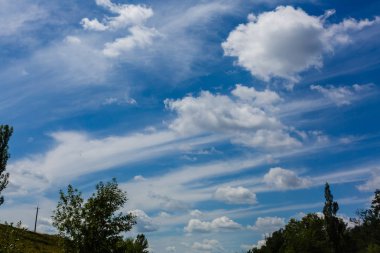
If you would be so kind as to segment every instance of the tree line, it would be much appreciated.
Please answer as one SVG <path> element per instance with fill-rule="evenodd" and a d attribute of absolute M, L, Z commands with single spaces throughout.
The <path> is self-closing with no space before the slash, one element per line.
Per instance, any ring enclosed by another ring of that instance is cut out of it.
<path fill-rule="evenodd" d="M 338 203 L 334 201 L 331 193 L 329 183 L 325 184 L 325 203 L 323 209 L 323 215 L 319 215 L 315 213 L 309 213 L 300 220 L 291 219 L 285 227 L 276 231 L 270 236 L 265 239 L 265 245 L 259 248 L 253 248 L 246 253 L 380 253 L 380 190 L 376 190 L 370 208 L 357 211 L 357 218 L 351 218 L 350 221 L 356 226 L 352 227 L 348 227 L 346 223 L 337 214 L 339 207 Z"/>

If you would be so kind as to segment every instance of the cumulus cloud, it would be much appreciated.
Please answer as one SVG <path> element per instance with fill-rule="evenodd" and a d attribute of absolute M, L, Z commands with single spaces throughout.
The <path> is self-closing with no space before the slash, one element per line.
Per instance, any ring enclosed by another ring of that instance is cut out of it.
<path fill-rule="evenodd" d="M 83 18 L 81 22 L 82 27 L 86 30 L 99 31 L 105 31 L 109 30 L 114 31 L 122 29 L 128 29 L 129 34 L 123 37 L 117 38 L 114 41 L 105 43 L 103 51 L 103 54 L 108 57 L 116 57 L 135 48 L 143 48 L 152 44 L 154 38 L 159 35 L 158 31 L 154 28 L 149 28 L 143 25 L 153 14 L 153 10 L 145 5 L 122 4 L 115 4 L 108 0 L 96 0 L 97 5 L 104 7 L 117 16 L 106 16 L 103 20 Z"/>
<path fill-rule="evenodd" d="M 361 191 L 373 191 L 379 188 L 380 182 L 380 169 L 378 168 L 374 169 L 373 169 L 371 174 L 373 175 L 364 183 L 356 187 Z"/>
<path fill-rule="evenodd" d="M 112 17 L 106 16 L 101 22 L 97 19 L 82 18 L 81 24 L 84 29 L 97 31 L 101 31 L 124 28 L 133 25 L 138 25 L 143 23 L 154 14 L 151 8 L 142 5 L 124 4 L 115 4 L 108 0 L 96 0 L 96 4 L 103 7 L 107 9 L 114 14 L 117 15 Z"/>
<path fill-rule="evenodd" d="M 190 219 L 187 225 L 184 229 L 185 231 L 189 233 L 200 232 L 205 233 L 221 231 L 225 231 L 238 230 L 242 228 L 242 226 L 229 218 L 225 216 L 224 216 L 217 218 L 209 222 L 207 221 L 202 221 L 198 219 Z"/>
<path fill-rule="evenodd" d="M 134 26 L 128 29 L 130 33 L 127 37 L 118 38 L 114 41 L 105 44 L 103 51 L 104 55 L 111 57 L 116 57 L 120 55 L 125 52 L 138 47 L 143 48 L 147 46 L 152 44 L 154 38 L 159 35 L 156 29 L 139 26 Z"/>
<path fill-rule="evenodd" d="M 130 211 L 136 218 L 136 223 L 135 228 L 136 228 L 138 232 L 142 232 L 142 233 L 146 232 L 150 232 L 157 231 L 159 227 L 158 226 L 158 225 L 154 223 L 153 219 L 147 215 L 144 211 L 140 210 L 135 210 Z"/>
<path fill-rule="evenodd" d="M 256 199 L 256 194 L 252 192 L 248 189 L 243 187 L 238 187 L 234 188 L 234 187 L 227 186 L 225 187 L 221 187 L 216 190 L 214 194 L 214 198 L 217 200 L 225 202 L 229 204 L 254 204 L 257 202 Z"/>
<path fill-rule="evenodd" d="M 104 31 L 108 29 L 108 27 L 97 20 L 98 19 L 91 20 L 87 18 L 83 18 L 81 22 L 81 26 L 82 25 L 84 29 L 89 30 L 100 31 Z"/>
<path fill-rule="evenodd" d="M 196 209 L 195 210 L 191 210 L 189 214 L 191 215 L 189 216 L 195 217 L 199 217 L 203 215 L 203 212 L 199 211 L 201 210 Z"/>
<path fill-rule="evenodd" d="M 211 252 L 218 252 L 222 249 L 223 249 L 219 241 L 215 240 L 204 239 L 202 242 L 194 242 L 191 247 L 193 249 L 198 251 Z"/>
<path fill-rule="evenodd" d="M 232 92 L 233 96 L 221 95 L 219 94 L 215 95 L 207 91 L 203 91 L 198 97 L 188 96 L 182 99 L 175 100 L 167 99 L 165 101 L 166 108 L 176 112 L 178 116 L 168 127 L 182 134 L 219 133 L 230 138 L 232 142 L 253 147 L 264 147 L 268 148 L 285 147 L 296 147 L 301 145 L 299 141 L 290 135 L 287 126 L 286 128 L 269 108 L 280 99 L 274 91 L 258 91 L 253 88 L 237 85 Z"/>
<path fill-rule="evenodd" d="M 334 103 L 338 106 L 348 105 L 360 95 L 362 95 L 366 93 L 371 90 L 371 85 L 363 85 L 355 84 L 351 86 L 346 86 L 336 87 L 332 85 L 324 86 L 326 87 L 319 85 L 311 85 L 309 89 L 317 91 L 319 92 L 325 97 L 329 100 Z"/>
<path fill-rule="evenodd" d="M 293 189 L 306 187 L 310 186 L 311 182 L 309 179 L 299 177 L 295 172 L 278 167 L 274 168 L 271 168 L 268 173 L 265 174 L 264 177 L 263 181 L 267 184 L 278 189 Z"/>
<path fill-rule="evenodd" d="M 280 96 L 275 92 L 268 89 L 267 89 L 263 91 L 258 91 L 253 87 L 249 87 L 239 84 L 237 84 L 235 88 L 232 92 L 233 95 L 244 101 L 246 101 L 251 102 L 257 106 L 262 107 L 270 107 L 272 106 L 281 100 Z"/>
<path fill-rule="evenodd" d="M 272 77 L 278 77 L 286 79 L 294 83 L 299 81 L 301 72 L 311 68 L 320 68 L 323 64 L 323 57 L 324 53 L 333 51 L 335 46 L 350 43 L 350 32 L 360 30 L 375 23 L 379 23 L 380 19 L 377 16 L 373 21 L 367 20 L 344 19 L 341 23 L 329 25 L 324 22 L 334 11 L 328 10 L 324 16 L 313 16 L 308 14 L 300 8 L 296 8 L 289 6 L 281 6 L 272 11 L 262 13 L 257 16 L 250 14 L 248 24 L 241 24 L 234 29 L 229 35 L 226 41 L 222 45 L 226 56 L 230 56 L 237 57 L 237 64 L 243 67 L 249 71 L 256 77 L 265 81 L 269 81 Z"/>
<path fill-rule="evenodd" d="M 285 226 L 285 220 L 284 218 L 276 217 L 258 217 L 256 221 L 254 226 L 248 226 L 248 229 L 256 230 L 261 232 L 264 233 L 271 233 Z"/>

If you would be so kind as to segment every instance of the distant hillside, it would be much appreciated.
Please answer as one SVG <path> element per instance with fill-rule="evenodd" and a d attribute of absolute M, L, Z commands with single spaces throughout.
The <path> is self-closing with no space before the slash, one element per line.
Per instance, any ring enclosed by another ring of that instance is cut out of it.
<path fill-rule="evenodd" d="M 55 235 L 41 234 L 1 224 L 0 225 L 0 252 L 12 252 L 35 253 L 61 253 L 63 252 L 60 246 L 59 247 L 61 239 Z"/>

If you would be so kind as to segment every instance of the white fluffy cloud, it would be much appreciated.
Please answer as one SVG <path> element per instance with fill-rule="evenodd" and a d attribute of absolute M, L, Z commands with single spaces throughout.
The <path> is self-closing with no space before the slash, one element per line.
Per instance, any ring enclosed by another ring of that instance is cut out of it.
<path fill-rule="evenodd" d="M 166 99 L 165 104 L 168 109 L 176 112 L 178 116 L 168 127 L 182 134 L 214 133 L 223 135 L 230 138 L 232 142 L 254 147 L 264 147 L 268 148 L 285 147 L 295 147 L 300 146 L 299 141 L 290 136 L 287 129 L 274 114 L 270 108 L 279 101 L 279 97 L 275 92 L 267 90 L 263 91 L 258 91 L 253 88 L 237 85 L 232 92 L 233 96 L 221 95 L 215 95 L 207 91 L 203 91 L 198 97 L 188 96 L 182 99 L 174 100 Z"/>
<path fill-rule="evenodd" d="M 100 22 L 96 19 L 91 20 L 87 18 L 83 18 L 81 22 L 81 26 L 82 25 L 84 29 L 89 30 L 100 31 L 104 31 L 108 29 L 108 27 L 102 23 Z"/>
<path fill-rule="evenodd" d="M 254 226 L 248 226 L 248 228 L 253 230 L 257 230 L 263 233 L 272 233 L 272 232 L 277 230 L 282 227 L 285 226 L 285 220 L 284 218 L 276 217 L 258 217 L 256 221 Z"/>
<path fill-rule="evenodd" d="M 88 30 L 103 31 L 111 29 L 118 29 L 123 28 L 134 25 L 139 25 L 145 22 L 149 18 L 154 14 L 152 9 L 142 5 L 124 4 L 115 4 L 108 0 L 96 0 L 96 4 L 103 7 L 107 9 L 117 16 L 111 17 L 107 16 L 101 21 L 95 19 L 83 18 L 81 23 L 84 28 Z"/>
<path fill-rule="evenodd" d="M 363 184 L 358 186 L 356 187 L 361 191 L 373 191 L 379 188 L 380 184 L 380 169 L 378 168 L 374 169 L 373 169 L 371 174 L 373 175 Z"/>
<path fill-rule="evenodd" d="M 195 217 L 199 217 L 203 215 L 203 214 L 200 210 L 196 209 L 195 210 L 191 210 L 190 212 L 190 216 Z"/>
<path fill-rule="evenodd" d="M 127 28 L 129 33 L 128 35 L 118 38 L 111 42 L 105 43 L 103 51 L 103 55 L 110 57 L 116 57 L 135 48 L 143 48 L 152 44 L 154 38 L 158 36 L 159 34 L 157 30 L 153 28 L 149 28 L 143 25 L 153 14 L 153 10 L 150 8 L 143 5 L 123 4 L 115 4 L 108 0 L 96 0 L 97 5 L 102 6 L 117 16 L 106 17 L 101 21 L 97 19 L 82 18 L 81 24 L 85 30 L 102 31 L 110 30 L 113 31 Z"/>
<path fill-rule="evenodd" d="M 317 85 L 311 85 L 309 89 L 317 91 L 319 92 L 325 97 L 329 100 L 334 103 L 338 106 L 348 105 L 352 103 L 352 101 L 356 99 L 358 95 L 362 95 L 366 93 L 370 90 L 371 90 L 371 85 L 363 85 L 355 84 L 351 86 L 345 86 L 337 87 L 330 85 L 323 87 L 325 86 Z"/>
<path fill-rule="evenodd" d="M 295 172 L 278 167 L 274 168 L 271 168 L 268 173 L 265 174 L 264 177 L 263 181 L 269 185 L 278 189 L 294 189 L 299 188 L 306 187 L 310 186 L 311 182 L 309 179 L 299 177 Z"/>
<path fill-rule="evenodd" d="M 116 57 L 120 55 L 125 52 L 138 47 L 143 48 L 152 44 L 155 37 L 159 35 L 156 29 L 139 26 L 134 26 L 128 29 L 130 33 L 127 37 L 118 38 L 114 41 L 105 44 L 105 48 L 103 50 L 104 55 L 111 57 Z"/>
<path fill-rule="evenodd" d="M 232 92 L 233 95 L 244 101 L 251 102 L 256 105 L 260 107 L 270 107 L 282 100 L 281 99 L 280 96 L 275 92 L 268 89 L 267 89 L 263 91 L 258 91 L 253 87 L 249 87 L 239 84 L 237 84 L 235 88 Z"/>
<path fill-rule="evenodd" d="M 198 251 L 211 252 L 219 252 L 222 248 L 219 242 L 220 241 L 214 240 L 205 239 L 201 242 L 194 242 L 191 248 Z"/>
<path fill-rule="evenodd" d="M 147 215 L 144 211 L 140 210 L 135 210 L 130 211 L 136 218 L 136 224 L 134 228 L 137 229 L 138 232 L 143 232 L 141 233 L 157 231 L 159 227 L 158 226 L 158 225 L 154 223 L 153 219 Z"/>
<path fill-rule="evenodd" d="M 257 202 L 256 199 L 256 194 L 252 192 L 248 189 L 243 187 L 238 187 L 234 188 L 234 187 L 227 186 L 225 187 L 221 187 L 216 190 L 214 194 L 214 198 L 217 200 L 225 202 L 231 204 L 254 204 Z"/>
<path fill-rule="evenodd" d="M 332 51 L 336 45 L 350 43 L 350 31 L 357 31 L 380 21 L 378 17 L 372 21 L 366 20 L 358 21 L 354 19 L 347 19 L 337 24 L 329 25 L 325 24 L 325 19 L 334 13 L 334 11 L 329 11 L 324 15 L 319 17 L 310 15 L 305 12 L 301 9 L 288 6 L 281 6 L 272 11 L 262 13 L 256 17 L 251 13 L 248 24 L 241 24 L 230 33 L 227 39 L 222 45 L 226 56 L 230 56 L 237 57 L 237 64 L 250 71 L 252 75 L 263 80 L 268 81 L 273 77 L 280 77 L 295 82 L 300 81 L 299 73 L 313 67 L 318 68 L 322 67 L 323 63 L 323 53 Z"/>
<path fill-rule="evenodd" d="M 206 233 L 210 232 L 225 231 L 234 230 L 238 230 L 242 228 L 242 226 L 229 218 L 225 216 L 223 216 L 213 220 L 210 222 L 206 221 L 202 221 L 198 219 L 190 219 L 188 223 L 184 230 L 189 233 L 200 232 Z"/>

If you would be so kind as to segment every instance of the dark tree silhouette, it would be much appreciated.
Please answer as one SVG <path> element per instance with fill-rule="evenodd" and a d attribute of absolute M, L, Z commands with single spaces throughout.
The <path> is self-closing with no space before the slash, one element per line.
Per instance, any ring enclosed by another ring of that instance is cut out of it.
<path fill-rule="evenodd" d="M 0 204 L 1 206 L 4 202 L 4 196 L 1 195 L 2 192 L 6 187 L 8 183 L 9 173 L 5 173 L 7 162 L 10 156 L 8 152 L 8 144 L 9 140 L 12 135 L 13 131 L 13 128 L 7 125 L 0 125 Z"/>

